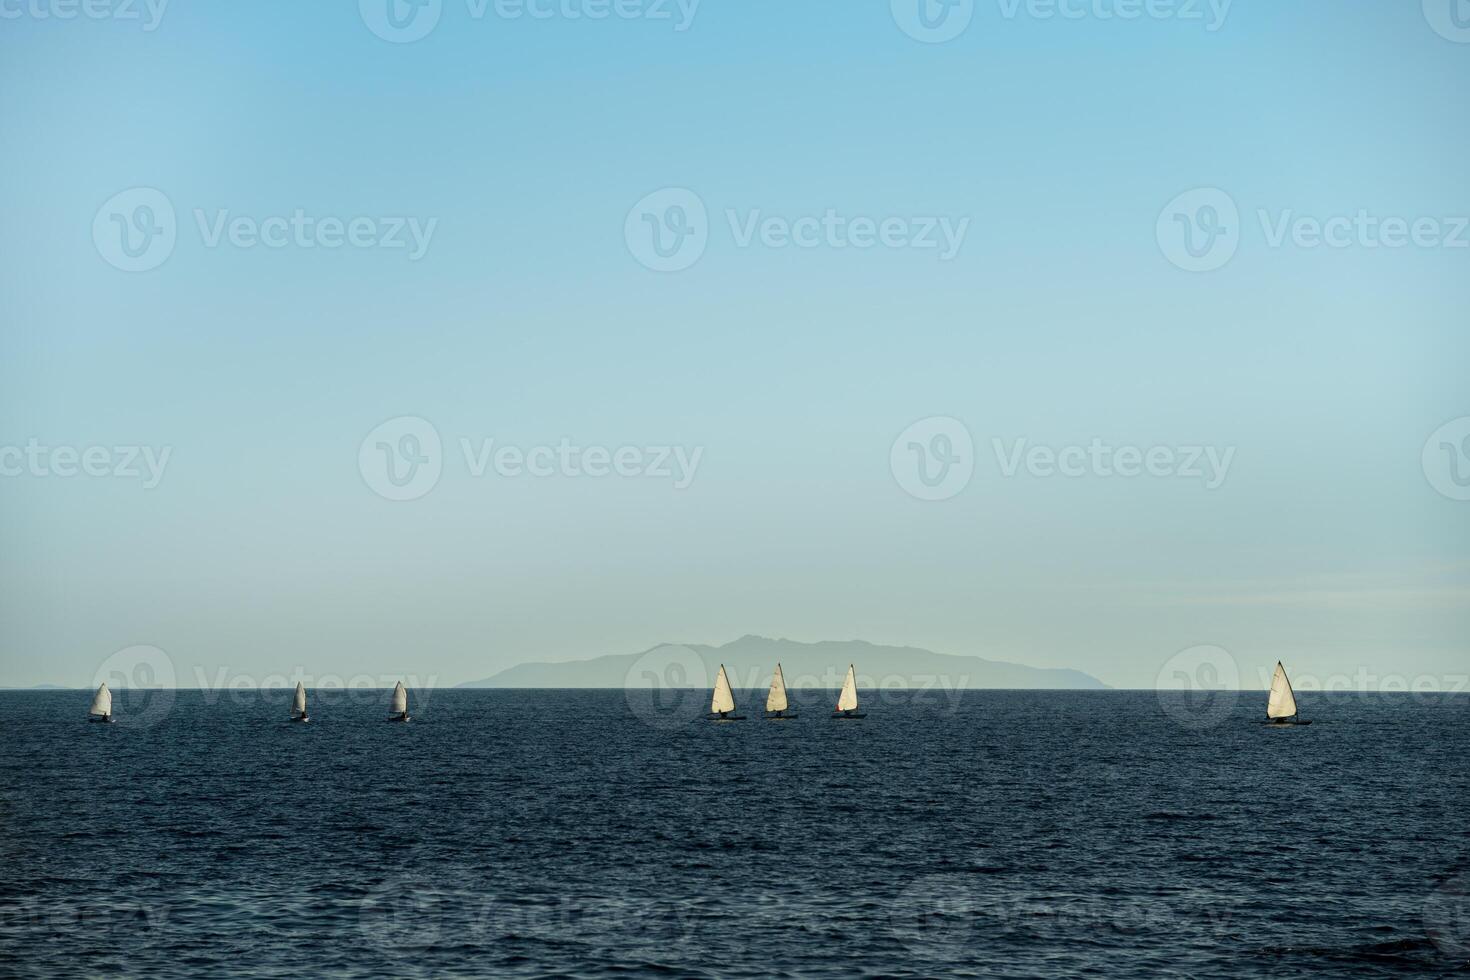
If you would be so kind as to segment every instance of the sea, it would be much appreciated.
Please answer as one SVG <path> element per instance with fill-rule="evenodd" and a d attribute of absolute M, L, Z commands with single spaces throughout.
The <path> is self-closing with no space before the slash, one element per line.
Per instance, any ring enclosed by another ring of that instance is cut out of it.
<path fill-rule="evenodd" d="M 1264 694 L 1040 691 L 863 692 L 864 719 L 832 720 L 833 691 L 792 691 L 796 719 L 762 720 L 763 691 L 738 694 L 745 721 L 705 720 L 708 693 L 455 689 L 410 692 L 411 723 L 386 723 L 389 691 L 312 691 L 309 724 L 288 723 L 289 691 L 115 692 L 116 725 L 87 724 L 88 691 L 0 692 L 0 975 L 23 977 L 1080 977 L 1309 978 L 1470 975 L 1470 696 L 1298 692 L 1306 727 L 1264 726 Z"/>

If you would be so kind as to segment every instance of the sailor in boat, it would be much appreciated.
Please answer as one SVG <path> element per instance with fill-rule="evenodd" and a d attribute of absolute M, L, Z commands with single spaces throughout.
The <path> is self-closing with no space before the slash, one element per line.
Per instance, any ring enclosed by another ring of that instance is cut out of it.
<path fill-rule="evenodd" d="M 109 689 L 104 681 L 99 687 L 89 710 L 89 722 L 98 723 L 113 723 L 111 710 L 112 704 L 112 697 Z"/>

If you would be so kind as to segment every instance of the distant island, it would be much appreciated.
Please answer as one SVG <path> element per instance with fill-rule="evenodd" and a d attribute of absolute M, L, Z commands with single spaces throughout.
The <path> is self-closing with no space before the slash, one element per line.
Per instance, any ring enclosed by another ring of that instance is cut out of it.
<path fill-rule="evenodd" d="M 1105 689 L 1109 686 L 1079 670 L 1042 668 L 969 656 L 943 654 L 919 648 L 882 646 L 858 640 L 808 643 L 748 635 L 719 647 L 700 644 L 661 644 L 641 653 L 608 655 L 585 660 L 553 663 L 526 663 L 504 670 L 490 677 L 457 685 L 462 688 L 610 688 L 666 686 L 707 686 L 723 662 L 736 688 L 758 688 L 768 684 L 775 664 L 781 661 L 788 686 L 799 688 L 837 688 L 849 662 L 856 665 L 860 687 L 882 686 L 906 688 L 979 689 Z"/>

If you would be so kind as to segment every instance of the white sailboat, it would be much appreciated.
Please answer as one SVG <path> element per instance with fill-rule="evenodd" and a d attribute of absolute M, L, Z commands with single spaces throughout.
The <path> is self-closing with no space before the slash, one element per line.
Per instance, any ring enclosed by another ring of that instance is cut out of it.
<path fill-rule="evenodd" d="M 858 704 L 854 666 L 850 663 L 834 713 L 832 717 L 838 719 L 861 718 L 866 717 L 865 713 L 857 713 Z"/>
<path fill-rule="evenodd" d="M 406 689 L 400 680 L 396 685 L 393 692 L 388 720 L 398 722 L 407 722 L 411 720 L 408 710 Z"/>
<path fill-rule="evenodd" d="M 736 709 L 731 686 L 728 679 L 724 665 L 722 663 L 717 677 L 711 704 L 711 716 L 716 720 L 744 720 L 743 716 L 734 715 Z"/>
<path fill-rule="evenodd" d="M 89 710 L 89 722 L 108 723 L 113 722 L 112 713 L 112 695 L 105 681 L 99 687 L 95 695 Z"/>
<path fill-rule="evenodd" d="M 797 718 L 797 713 L 788 713 L 788 700 L 781 663 L 778 663 L 776 667 L 768 694 L 765 708 L 768 718 L 779 719 Z"/>
<path fill-rule="evenodd" d="M 1282 725 L 1292 724 L 1299 725 L 1311 724 L 1298 718 L 1298 708 L 1290 682 L 1282 663 L 1278 660 L 1272 680 L 1268 699 L 1267 712 L 1268 723 Z"/>
<path fill-rule="evenodd" d="M 291 721 L 307 723 L 309 719 L 306 708 L 306 693 L 303 683 L 298 682 L 295 690 L 291 712 Z"/>

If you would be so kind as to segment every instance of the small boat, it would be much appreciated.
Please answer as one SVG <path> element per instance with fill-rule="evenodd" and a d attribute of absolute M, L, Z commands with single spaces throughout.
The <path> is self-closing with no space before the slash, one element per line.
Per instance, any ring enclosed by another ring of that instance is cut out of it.
<path fill-rule="evenodd" d="M 89 722 L 98 723 L 112 723 L 114 720 L 112 716 L 112 697 L 106 682 L 100 685 L 95 695 L 89 710 Z"/>
<path fill-rule="evenodd" d="M 718 674 L 712 699 L 710 715 L 712 720 L 724 721 L 745 720 L 744 716 L 735 715 L 736 708 L 731 687 L 723 663 Z"/>
<path fill-rule="evenodd" d="M 788 699 L 781 664 L 778 663 L 771 683 L 765 708 L 767 719 L 789 719 L 799 717 L 795 712 L 788 712 Z"/>
<path fill-rule="evenodd" d="M 393 692 L 388 720 L 392 722 L 407 722 L 411 720 L 408 710 L 406 690 L 400 680 L 396 685 Z"/>
<path fill-rule="evenodd" d="M 1280 726 L 1289 725 L 1308 725 L 1312 723 L 1308 720 L 1299 720 L 1298 709 L 1292 688 L 1283 665 L 1278 661 L 1272 681 L 1267 706 L 1267 724 Z"/>
<path fill-rule="evenodd" d="M 306 708 L 306 692 L 303 684 L 299 681 L 295 690 L 290 719 L 294 722 L 307 723 L 309 719 Z"/>
<path fill-rule="evenodd" d="M 856 719 L 865 718 L 867 714 L 857 712 L 858 704 L 854 666 L 850 664 L 834 713 L 831 717 L 835 719 Z"/>

